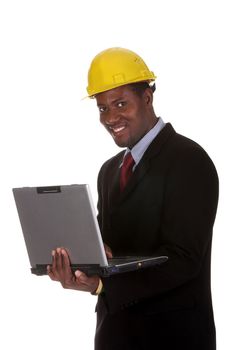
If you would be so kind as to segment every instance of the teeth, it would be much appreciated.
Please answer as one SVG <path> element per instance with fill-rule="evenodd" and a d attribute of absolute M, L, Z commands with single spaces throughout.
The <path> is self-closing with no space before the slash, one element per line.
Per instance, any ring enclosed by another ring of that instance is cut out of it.
<path fill-rule="evenodd" d="M 116 133 L 121 131 L 126 128 L 124 127 L 126 126 L 121 126 L 123 127 L 113 128 L 114 127 L 110 128 Z"/>

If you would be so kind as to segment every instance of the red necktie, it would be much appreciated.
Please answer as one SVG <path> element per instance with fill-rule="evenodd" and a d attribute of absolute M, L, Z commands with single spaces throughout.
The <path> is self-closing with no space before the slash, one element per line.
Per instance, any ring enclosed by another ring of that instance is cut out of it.
<path fill-rule="evenodd" d="M 135 163 L 135 162 L 131 154 L 131 152 L 129 152 L 124 158 L 123 163 L 121 168 L 120 179 L 120 187 L 121 191 L 123 191 L 129 179 L 132 174 L 132 169 Z"/>

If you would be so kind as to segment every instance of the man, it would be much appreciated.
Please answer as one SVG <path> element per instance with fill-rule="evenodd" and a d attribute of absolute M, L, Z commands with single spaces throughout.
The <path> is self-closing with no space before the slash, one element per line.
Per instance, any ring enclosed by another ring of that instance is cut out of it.
<path fill-rule="evenodd" d="M 62 248 L 53 251 L 53 265 L 47 269 L 51 279 L 60 281 L 64 288 L 71 288 L 98 294 L 95 350 L 157 349 L 202 350 L 215 350 L 215 329 L 212 306 L 210 283 L 210 265 L 212 230 L 216 213 L 218 197 L 218 179 L 215 167 L 205 151 L 196 143 L 176 133 L 171 124 L 165 124 L 162 119 L 155 116 L 153 105 L 154 75 L 139 56 L 131 51 L 120 48 L 111 48 L 100 53 L 93 59 L 89 72 L 87 89 L 90 97 L 96 98 L 101 122 L 110 133 L 117 145 L 126 149 L 104 163 L 98 176 L 98 220 L 108 256 L 137 255 L 167 255 L 170 259 L 162 265 L 101 279 L 97 276 L 89 277 L 78 270 L 72 275 L 67 252 Z M 130 159 L 131 169 L 125 169 L 126 158 Z"/>

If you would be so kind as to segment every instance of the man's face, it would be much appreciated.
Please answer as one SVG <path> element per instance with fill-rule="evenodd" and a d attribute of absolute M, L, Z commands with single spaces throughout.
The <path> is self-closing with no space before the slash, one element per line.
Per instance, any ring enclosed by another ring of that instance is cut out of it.
<path fill-rule="evenodd" d="M 127 147 L 131 148 L 152 128 L 155 123 L 155 118 L 151 114 L 151 104 L 152 96 L 147 88 L 141 97 L 133 91 L 131 87 L 126 85 L 98 94 L 96 97 L 97 105 L 99 109 L 101 122 L 112 136 L 116 144 L 121 147 Z"/>

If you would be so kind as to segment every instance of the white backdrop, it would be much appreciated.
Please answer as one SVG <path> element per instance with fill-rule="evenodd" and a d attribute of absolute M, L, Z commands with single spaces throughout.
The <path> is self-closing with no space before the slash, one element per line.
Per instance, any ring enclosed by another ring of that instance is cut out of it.
<path fill-rule="evenodd" d="M 12 187 L 80 183 L 89 183 L 96 199 L 96 179 L 99 168 L 103 161 L 119 151 L 99 122 L 95 101 L 81 99 L 85 94 L 87 69 L 93 56 L 103 49 L 114 46 L 126 47 L 140 54 L 158 77 L 154 105 L 157 115 L 172 123 L 176 131 L 197 141 L 206 149 L 217 167 L 220 179 L 220 201 L 214 233 L 212 261 L 212 288 L 219 350 L 233 349 L 232 330 L 232 297 L 233 293 L 232 278 L 232 224 L 230 206 L 232 199 L 232 139 L 231 135 L 233 63 L 232 44 L 232 18 L 231 1 L 185 0 L 121 1 L 101 0 L 88 2 L 49 0 L 20 0 L 16 1 L 2 0 L 0 4 L 0 136 L 1 193 L 0 198 L 1 271 L 0 304 L 1 330 L 0 347 L 7 350 L 16 348 L 31 349 L 93 349 L 93 340 L 95 325 L 94 307 L 96 298 L 87 294 L 64 290 L 58 284 L 50 282 L 47 277 L 39 278 L 30 274 L 28 260 L 11 190 Z"/>

